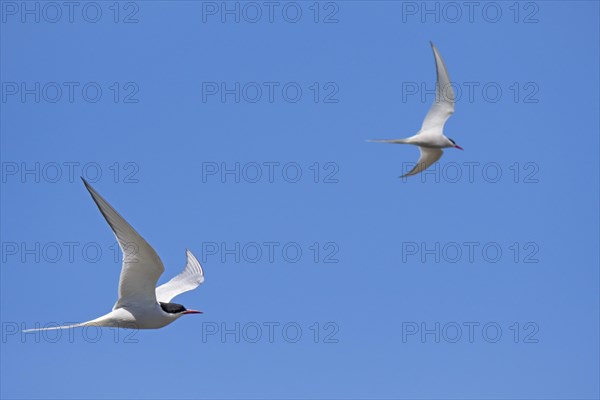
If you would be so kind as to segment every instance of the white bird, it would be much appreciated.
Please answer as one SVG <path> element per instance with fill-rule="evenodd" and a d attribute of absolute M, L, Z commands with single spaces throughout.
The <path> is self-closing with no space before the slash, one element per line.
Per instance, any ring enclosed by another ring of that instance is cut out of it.
<path fill-rule="evenodd" d="M 163 285 L 156 287 L 158 279 L 164 271 L 163 263 L 155 251 L 126 221 L 119 213 L 82 178 L 85 185 L 102 214 L 112 229 L 116 237 L 123 254 L 123 262 L 118 291 L 118 299 L 111 312 L 93 320 L 73 325 L 33 329 L 24 331 L 48 330 L 90 326 L 127 328 L 134 329 L 156 329 L 166 326 L 183 315 L 190 314 L 198 314 L 203 312 L 192 310 L 188 310 L 182 305 L 169 302 L 175 297 L 182 293 L 195 289 L 204 281 L 204 274 L 201 265 L 190 251 L 186 249 L 187 263 L 182 272 Z"/>
<path fill-rule="evenodd" d="M 442 148 L 447 148 L 451 147 L 463 150 L 462 147 L 458 146 L 454 141 L 443 134 L 443 129 L 446 122 L 454 112 L 455 96 L 445 64 L 438 50 L 434 44 L 430 42 L 432 47 L 436 64 L 437 77 L 436 88 L 436 98 L 425 118 L 418 133 L 406 139 L 378 140 L 369 140 L 372 142 L 378 142 L 398 144 L 407 144 L 418 145 L 420 152 L 420 157 L 415 167 L 410 171 L 401 177 L 411 176 L 419 173 L 423 171 L 440 159 L 443 153 Z"/>

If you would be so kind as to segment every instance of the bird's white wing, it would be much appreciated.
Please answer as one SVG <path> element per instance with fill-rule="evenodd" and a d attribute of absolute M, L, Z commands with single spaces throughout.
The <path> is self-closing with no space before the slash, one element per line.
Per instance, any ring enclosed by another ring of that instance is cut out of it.
<path fill-rule="evenodd" d="M 417 174 L 423 171 L 440 159 L 443 153 L 441 149 L 437 148 L 433 148 L 419 147 L 420 153 L 420 157 L 418 161 L 416 166 L 410 171 L 406 174 L 401 176 L 401 178 Z"/>
<path fill-rule="evenodd" d="M 127 305 L 136 304 L 153 304 L 157 302 L 155 293 L 157 281 L 164 270 L 162 262 L 155 251 L 125 220 L 106 200 L 102 197 L 82 178 L 85 185 L 102 214 L 112 229 L 116 237 L 123 254 L 123 262 L 118 291 L 119 297 L 113 309 L 117 309 Z"/>
<path fill-rule="evenodd" d="M 441 134 L 443 133 L 443 126 L 448 119 L 454 112 L 455 96 L 445 64 L 438 50 L 432 42 L 431 44 L 436 64 L 437 79 L 436 86 L 436 97 L 431 107 L 424 120 L 421 128 L 421 132 L 432 131 Z"/>
<path fill-rule="evenodd" d="M 167 303 L 180 294 L 194 289 L 204 282 L 204 274 L 201 266 L 199 262 L 189 250 L 186 250 L 187 263 L 183 271 L 178 275 L 156 289 L 156 296 L 159 302 L 163 302 Z"/>

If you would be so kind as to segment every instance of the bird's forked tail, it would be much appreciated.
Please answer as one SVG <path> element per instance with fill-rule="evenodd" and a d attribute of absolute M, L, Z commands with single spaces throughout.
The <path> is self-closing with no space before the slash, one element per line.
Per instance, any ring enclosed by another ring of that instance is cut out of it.
<path fill-rule="evenodd" d="M 410 143 L 406 140 L 408 139 L 376 139 L 374 140 L 367 140 L 367 142 L 390 143 L 393 144 L 406 144 Z"/>
<path fill-rule="evenodd" d="M 102 323 L 101 318 L 96 319 L 77 324 L 58 326 L 53 326 L 41 328 L 35 328 L 23 330 L 22 332 L 28 332 L 41 331 L 52 330 L 67 329 L 79 327 L 94 326 L 109 326 Z"/>

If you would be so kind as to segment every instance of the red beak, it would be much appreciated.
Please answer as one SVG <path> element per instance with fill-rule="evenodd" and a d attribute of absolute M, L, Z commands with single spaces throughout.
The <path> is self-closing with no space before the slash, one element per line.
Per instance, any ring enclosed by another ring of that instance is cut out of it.
<path fill-rule="evenodd" d="M 184 314 L 200 314 L 204 313 L 202 311 L 192 310 L 187 310 L 182 313 Z"/>
<path fill-rule="evenodd" d="M 460 149 L 461 150 L 465 150 L 463 148 L 457 145 L 456 145 L 453 147 Z"/>

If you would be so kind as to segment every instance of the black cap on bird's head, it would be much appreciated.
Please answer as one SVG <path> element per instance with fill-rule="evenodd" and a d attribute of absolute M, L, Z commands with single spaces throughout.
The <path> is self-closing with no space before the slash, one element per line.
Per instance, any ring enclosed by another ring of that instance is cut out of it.
<path fill-rule="evenodd" d="M 183 305 L 175 303 L 167 303 L 159 302 L 160 306 L 163 311 L 169 314 L 199 314 L 203 313 L 201 311 L 193 310 L 187 310 Z"/>
<path fill-rule="evenodd" d="M 454 148 L 457 148 L 461 150 L 465 150 L 463 148 L 457 145 L 453 139 L 449 138 L 448 139 L 452 144 Z"/>

